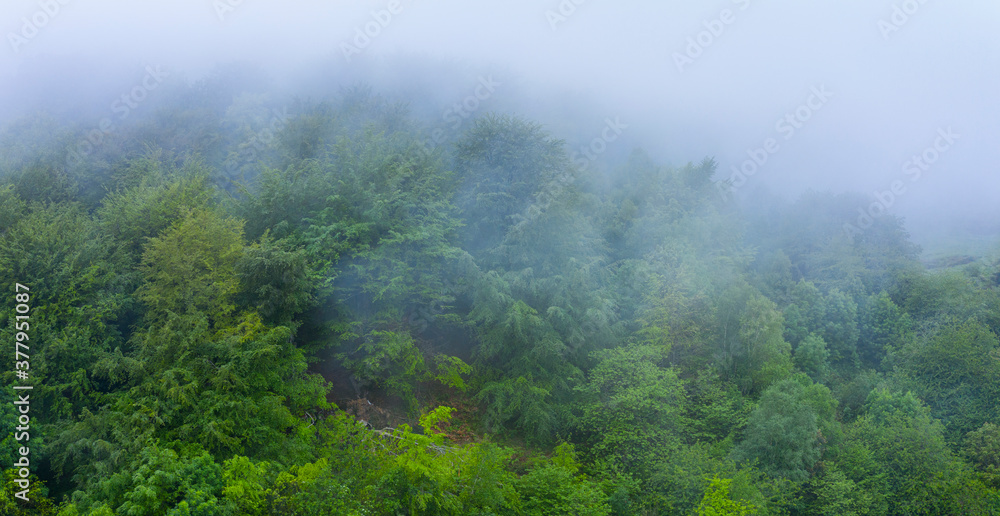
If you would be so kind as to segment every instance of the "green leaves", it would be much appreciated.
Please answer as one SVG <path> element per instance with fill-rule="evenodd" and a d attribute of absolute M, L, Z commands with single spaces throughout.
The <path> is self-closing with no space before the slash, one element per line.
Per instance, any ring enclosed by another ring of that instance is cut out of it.
<path fill-rule="evenodd" d="M 950 439 L 957 442 L 960 436 L 1000 417 L 995 401 L 1000 394 L 1000 341 L 985 325 L 972 319 L 963 323 L 947 325 L 921 340 L 913 341 L 899 352 L 900 372 L 903 380 L 911 382 L 917 392 L 930 406 L 933 415 L 947 424 Z"/>
<path fill-rule="evenodd" d="M 169 314 L 206 313 L 214 323 L 224 321 L 234 310 L 233 296 L 238 290 L 239 283 L 236 273 L 236 264 L 243 254 L 242 222 L 205 210 L 190 210 L 161 235 L 150 240 L 143 255 L 142 270 L 146 282 L 137 292 L 137 297 L 148 305 L 153 318 L 161 320 Z"/>
<path fill-rule="evenodd" d="M 113 239 L 132 256 L 138 259 L 149 239 L 158 236 L 190 210 L 210 209 L 212 192 L 203 172 L 196 169 L 168 174 L 160 170 L 162 166 L 157 159 L 145 158 L 137 163 L 131 163 L 128 169 L 137 176 L 132 186 L 109 192 L 104 198 L 97 212 L 102 231 Z"/>
<path fill-rule="evenodd" d="M 885 496 L 889 514 L 916 514 L 983 513 L 988 498 L 982 485 L 952 453 L 945 443 L 942 425 L 930 417 L 928 408 L 910 393 L 904 394 L 883 389 L 872 391 L 867 404 L 867 414 L 858 420 L 847 432 L 848 444 L 862 447 L 872 465 L 867 468 L 867 475 L 882 473 L 873 489 Z M 856 483 L 865 480 L 865 473 L 848 474 Z"/>
<path fill-rule="evenodd" d="M 434 355 L 435 368 L 434 379 L 446 386 L 465 391 L 467 387 L 464 376 L 472 372 L 472 367 L 457 357 L 442 354 Z"/>
<path fill-rule="evenodd" d="M 270 323 L 289 325 L 295 316 L 302 312 L 314 302 L 313 292 L 316 279 L 308 266 L 306 253 L 303 249 L 289 250 L 286 243 L 273 241 L 266 233 L 260 240 L 245 248 L 235 266 L 235 273 L 239 280 L 239 289 L 236 299 L 240 304 L 254 310 Z"/>
<path fill-rule="evenodd" d="M 978 429 L 966 434 L 963 449 L 964 454 L 976 469 L 983 473 L 984 479 L 988 484 L 995 488 L 1000 486 L 1000 427 L 992 423 L 985 423 Z"/>
<path fill-rule="evenodd" d="M 831 361 L 850 365 L 856 356 L 859 335 L 857 306 L 852 298 L 835 288 L 824 295 L 811 282 L 801 281 L 792 288 L 791 294 L 792 302 L 785 310 L 787 325 L 785 334 L 794 346 L 811 334 L 819 336 L 826 344 L 830 353 Z"/>
<path fill-rule="evenodd" d="M 30 320 L 19 320 L 29 326 L 31 366 L 31 377 L 37 385 L 32 409 L 39 415 L 39 420 L 54 421 L 71 415 L 100 400 L 99 387 L 90 382 L 90 370 L 103 354 L 123 343 L 119 319 L 129 302 L 126 293 L 134 276 L 113 253 L 113 245 L 90 216 L 77 204 L 26 205 L 10 195 L 0 193 L 0 205 L 23 208 L 20 212 L 11 214 L 15 223 L 0 229 L 0 283 L 13 291 L 14 283 L 30 286 Z M 0 304 L 0 336 L 7 342 L 14 342 L 16 317 L 15 305 L 10 301 Z"/>
<path fill-rule="evenodd" d="M 883 512 L 885 507 L 877 507 L 882 493 L 873 493 L 849 478 L 841 471 L 832 465 L 823 469 L 821 474 L 815 476 L 808 482 L 807 487 L 809 496 L 805 508 L 812 514 L 828 516 L 841 515 L 848 515 L 852 516 L 866 514 L 878 513 L 881 508 Z M 870 477 L 866 483 L 870 484 Z"/>
<path fill-rule="evenodd" d="M 614 472 L 633 474 L 640 478 L 648 478 L 658 458 L 679 445 L 686 425 L 682 421 L 685 397 L 681 381 L 674 370 L 665 367 L 667 354 L 664 349 L 648 345 L 617 348 L 594 353 L 597 364 L 589 373 L 587 385 L 576 389 L 581 394 L 580 415 L 575 424 L 575 432 L 587 446 L 586 453 L 589 458 Z"/>
<path fill-rule="evenodd" d="M 783 318 L 775 304 L 750 287 L 738 286 L 725 290 L 716 317 L 718 327 L 716 331 L 718 341 L 714 359 L 724 379 L 733 380 L 745 394 L 759 392 L 772 383 L 788 376 L 791 372 L 790 345 L 782 338 Z"/>
<path fill-rule="evenodd" d="M 562 422 L 551 401 L 551 391 L 522 376 L 515 378 L 505 378 L 486 383 L 476 395 L 476 399 L 486 407 L 482 420 L 484 426 L 491 432 L 503 432 L 505 428 L 516 429 L 533 442 L 550 442 Z"/>
<path fill-rule="evenodd" d="M 780 382 L 767 389 L 762 395 L 758 406 L 750 416 L 744 438 L 733 451 L 733 458 L 739 462 L 757 462 L 763 470 L 774 476 L 780 476 L 795 481 L 807 480 L 822 455 L 824 442 L 830 435 L 837 402 L 832 397 L 828 389 L 800 375 Z"/>
<path fill-rule="evenodd" d="M 828 373 L 830 368 L 829 361 L 830 352 L 827 348 L 826 342 L 818 335 L 812 333 L 801 341 L 795 350 L 793 360 L 797 368 L 809 375 L 814 381 L 823 381 Z"/>
<path fill-rule="evenodd" d="M 516 487 L 522 498 L 522 509 L 525 514 L 536 516 L 553 516 L 567 514 L 586 516 L 606 516 L 612 514 L 606 495 L 593 483 L 588 481 L 585 475 L 576 475 L 579 468 L 572 445 L 564 443 L 556 447 L 551 463 L 539 463 L 529 472 L 517 480 Z"/>
<path fill-rule="evenodd" d="M 341 353 L 337 355 L 349 369 L 360 379 L 377 386 L 390 388 L 392 392 L 410 403 L 411 409 L 415 409 L 416 400 L 413 394 L 413 385 L 428 374 L 428 369 L 423 356 L 408 332 L 398 332 L 374 330 L 366 335 L 355 353 Z"/>
<path fill-rule="evenodd" d="M 912 323 L 912 318 L 893 302 L 886 292 L 882 292 L 876 296 L 871 296 L 863 306 L 860 315 L 859 351 L 863 360 L 868 364 L 879 367 L 886 356 L 902 348 L 913 338 Z"/>
<path fill-rule="evenodd" d="M 696 509 L 695 513 L 699 516 L 730 516 L 734 515 L 741 516 L 752 514 L 757 508 L 753 505 L 745 502 L 733 500 L 730 493 L 731 479 L 723 479 L 716 476 L 709 480 L 709 485 L 701 502 Z"/>

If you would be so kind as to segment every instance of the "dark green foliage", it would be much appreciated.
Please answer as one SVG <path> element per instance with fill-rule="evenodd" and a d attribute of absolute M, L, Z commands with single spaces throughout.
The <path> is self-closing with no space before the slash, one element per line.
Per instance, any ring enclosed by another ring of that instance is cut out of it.
<path fill-rule="evenodd" d="M 887 354 L 901 349 L 913 338 L 911 317 L 893 302 L 887 293 L 883 292 L 878 295 L 869 297 L 862 307 L 860 317 L 859 352 L 863 361 L 867 365 L 877 368 L 881 365 Z"/>
<path fill-rule="evenodd" d="M 963 449 L 964 455 L 968 457 L 974 467 L 983 474 L 984 482 L 993 487 L 1000 487 L 1000 427 L 992 423 L 984 423 L 982 427 L 966 434 Z"/>
<path fill-rule="evenodd" d="M 290 250 L 281 242 L 274 242 L 266 233 L 259 241 L 245 248 L 235 267 L 239 288 L 235 298 L 238 304 L 256 311 L 268 322 L 279 324 L 290 324 L 295 316 L 307 309 L 313 303 L 312 285 L 306 254 L 302 249 Z"/>
<path fill-rule="evenodd" d="M 815 381 L 823 381 L 829 372 L 829 359 L 830 353 L 824 340 L 818 335 L 812 333 L 801 341 L 795 350 L 793 360 L 797 368 L 806 373 Z"/>
<path fill-rule="evenodd" d="M 517 480 L 516 488 L 522 497 L 522 510 L 525 515 L 552 516 L 567 514 L 577 514 L 583 516 L 606 516 L 611 514 L 606 495 L 593 483 L 587 480 L 586 475 L 577 475 L 579 468 L 572 445 L 563 443 L 556 448 L 550 463 L 539 464 Z"/>
<path fill-rule="evenodd" d="M 859 335 L 857 306 L 853 299 L 836 288 L 824 295 L 811 282 L 801 281 L 790 291 L 791 304 L 784 310 L 787 321 L 786 336 L 793 345 L 797 345 L 810 334 L 814 334 L 823 339 L 830 353 L 832 362 L 848 364 L 852 363 L 857 356 L 857 347 Z"/>
<path fill-rule="evenodd" d="M 931 414 L 945 423 L 950 440 L 959 441 L 961 436 L 980 427 L 983 423 L 996 420 L 1000 415 L 995 401 L 1000 394 L 1000 348 L 997 336 L 984 325 L 972 320 L 959 324 L 949 324 L 920 340 L 912 342 L 901 350 L 898 357 L 899 367 L 898 372 L 905 383 L 914 386 L 916 392 L 931 408 Z"/>
<path fill-rule="evenodd" d="M 733 458 L 738 462 L 756 463 L 765 471 L 774 476 L 784 477 L 794 481 L 801 481 L 808 478 L 822 456 L 825 443 L 831 436 L 836 408 L 836 402 L 827 388 L 800 375 L 775 384 L 763 393 L 758 406 L 750 416 L 744 438 L 733 451 Z"/>
<path fill-rule="evenodd" d="M 852 461 L 845 472 L 856 483 L 874 483 L 872 487 L 879 497 L 884 497 L 888 515 L 984 513 L 991 495 L 965 464 L 960 461 L 946 446 L 942 424 L 931 418 L 929 409 L 910 393 L 904 394 L 878 389 L 871 392 L 867 405 L 867 413 L 847 430 L 848 445 L 856 447 L 859 461 Z"/>
<path fill-rule="evenodd" d="M 41 164 L 35 164 L 21 171 L 20 176 L 15 179 L 14 190 L 21 198 L 29 202 L 36 202 L 44 204 L 66 202 L 73 200 L 76 195 L 77 187 L 68 175 L 53 167 Z"/>
<path fill-rule="evenodd" d="M 148 239 L 156 237 L 187 210 L 208 208 L 211 200 L 211 190 L 202 172 L 196 168 L 190 167 L 184 172 L 164 172 L 162 164 L 152 156 L 127 164 L 126 171 L 131 178 L 123 181 L 123 188 L 111 192 L 103 199 L 98 214 L 103 231 L 110 236 L 132 256 L 138 260 Z"/>
<path fill-rule="evenodd" d="M 665 367 L 667 354 L 665 349 L 647 345 L 624 348 L 616 348 L 595 353 L 597 364 L 589 373 L 587 385 L 578 388 L 582 398 L 579 418 L 575 426 L 591 460 L 610 471 L 622 474 L 628 473 L 640 478 L 648 478 L 655 468 L 658 457 L 676 448 L 680 443 L 686 426 L 682 418 L 684 407 L 684 389 L 674 370 Z"/>
<path fill-rule="evenodd" d="M 117 323 L 124 309 L 134 303 L 129 297 L 133 275 L 112 252 L 112 244 L 93 221 L 77 204 L 28 205 L 22 204 L 23 211 L 17 214 L 17 221 L 0 236 L 0 282 L 13 294 L 15 282 L 29 287 L 30 318 L 27 322 L 31 375 L 40 385 L 34 392 L 32 409 L 41 418 L 52 420 L 70 416 L 100 400 L 99 387 L 93 382 L 92 367 L 104 354 L 122 343 L 123 336 Z M 6 342 L 13 343 L 15 335 L 15 304 L 7 302 L 0 306 L 0 320 L 8 322 L 0 331 Z"/>
<path fill-rule="evenodd" d="M 685 386 L 688 392 L 686 421 L 689 426 L 686 436 L 702 442 L 716 444 L 721 454 L 725 454 L 732 443 L 734 434 L 744 427 L 753 407 L 751 400 L 744 398 L 733 384 L 721 382 L 716 374 L 710 370 L 699 371 L 697 377 L 687 382 Z"/>

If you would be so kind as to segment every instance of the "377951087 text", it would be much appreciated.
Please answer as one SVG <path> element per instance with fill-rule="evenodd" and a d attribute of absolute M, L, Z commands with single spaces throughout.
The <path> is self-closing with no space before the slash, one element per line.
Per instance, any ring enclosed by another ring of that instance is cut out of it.
<path fill-rule="evenodd" d="M 14 404 L 17 408 L 18 416 L 14 437 L 19 444 L 17 459 L 12 465 L 16 472 L 14 482 L 21 490 L 15 493 L 16 497 L 26 502 L 30 501 L 28 497 L 30 486 L 30 450 L 27 445 L 30 438 L 30 392 L 34 387 L 28 384 L 30 367 L 29 343 L 30 317 L 30 288 L 16 282 L 14 296 L 15 305 L 14 326 L 15 333 L 14 350 L 14 364 L 15 374 L 19 383 L 15 384 Z"/>

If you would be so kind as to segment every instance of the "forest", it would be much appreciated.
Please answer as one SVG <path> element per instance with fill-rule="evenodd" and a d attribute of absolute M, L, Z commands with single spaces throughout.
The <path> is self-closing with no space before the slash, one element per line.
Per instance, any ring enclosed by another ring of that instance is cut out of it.
<path fill-rule="evenodd" d="M 865 195 L 811 191 L 791 200 L 764 192 L 735 200 L 712 157 L 678 166 L 657 163 L 640 147 L 598 162 L 576 159 L 561 136 L 524 114 L 481 109 L 444 140 L 434 135 L 434 122 L 403 100 L 360 83 L 320 99 L 276 96 L 223 67 L 192 83 L 160 87 L 161 102 L 110 131 L 39 112 L 17 118 L 0 129 L 0 339 L 8 356 L 22 343 L 31 368 L 7 364 L 0 375 L 8 393 L 30 393 L 30 441 L 17 438 L 24 413 L 10 400 L 0 404 L 3 515 L 814 515 L 1000 514 L 1000 260 L 989 255 L 924 261 L 900 217 L 884 213 L 860 231 L 844 232 L 868 200 Z M 30 457 L 30 479 L 20 478 L 16 462 Z"/>

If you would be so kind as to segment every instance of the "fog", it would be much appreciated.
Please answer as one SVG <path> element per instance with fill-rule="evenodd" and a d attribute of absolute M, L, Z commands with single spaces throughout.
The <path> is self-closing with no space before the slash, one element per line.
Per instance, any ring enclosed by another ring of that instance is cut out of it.
<path fill-rule="evenodd" d="M 957 235 L 994 235 L 1000 231 L 1000 182 L 996 165 L 1000 160 L 1000 40 L 997 36 L 1000 4 L 986 1 L 864 0 L 806 2 L 735 0 L 708 2 L 605 2 L 581 0 L 305 2 L 263 2 L 259 0 L 189 0 L 162 2 L 5 1 L 0 18 L 5 47 L 0 52 L 0 124 L 41 111 L 90 129 L 111 112 L 108 106 L 158 68 L 171 81 L 197 81 L 222 63 L 257 63 L 277 96 L 321 98 L 358 81 L 411 102 L 414 112 L 434 119 L 490 81 L 496 86 L 476 110 L 512 113 L 540 122 L 575 153 L 612 125 L 622 134 L 596 157 L 600 163 L 614 162 L 639 146 L 660 162 L 679 166 L 711 155 L 719 162 L 717 180 L 732 179 L 737 199 L 762 187 L 791 199 L 808 190 L 859 191 L 904 218 L 916 242 L 930 249 Z M 157 100 L 134 109 L 155 110 Z"/>

